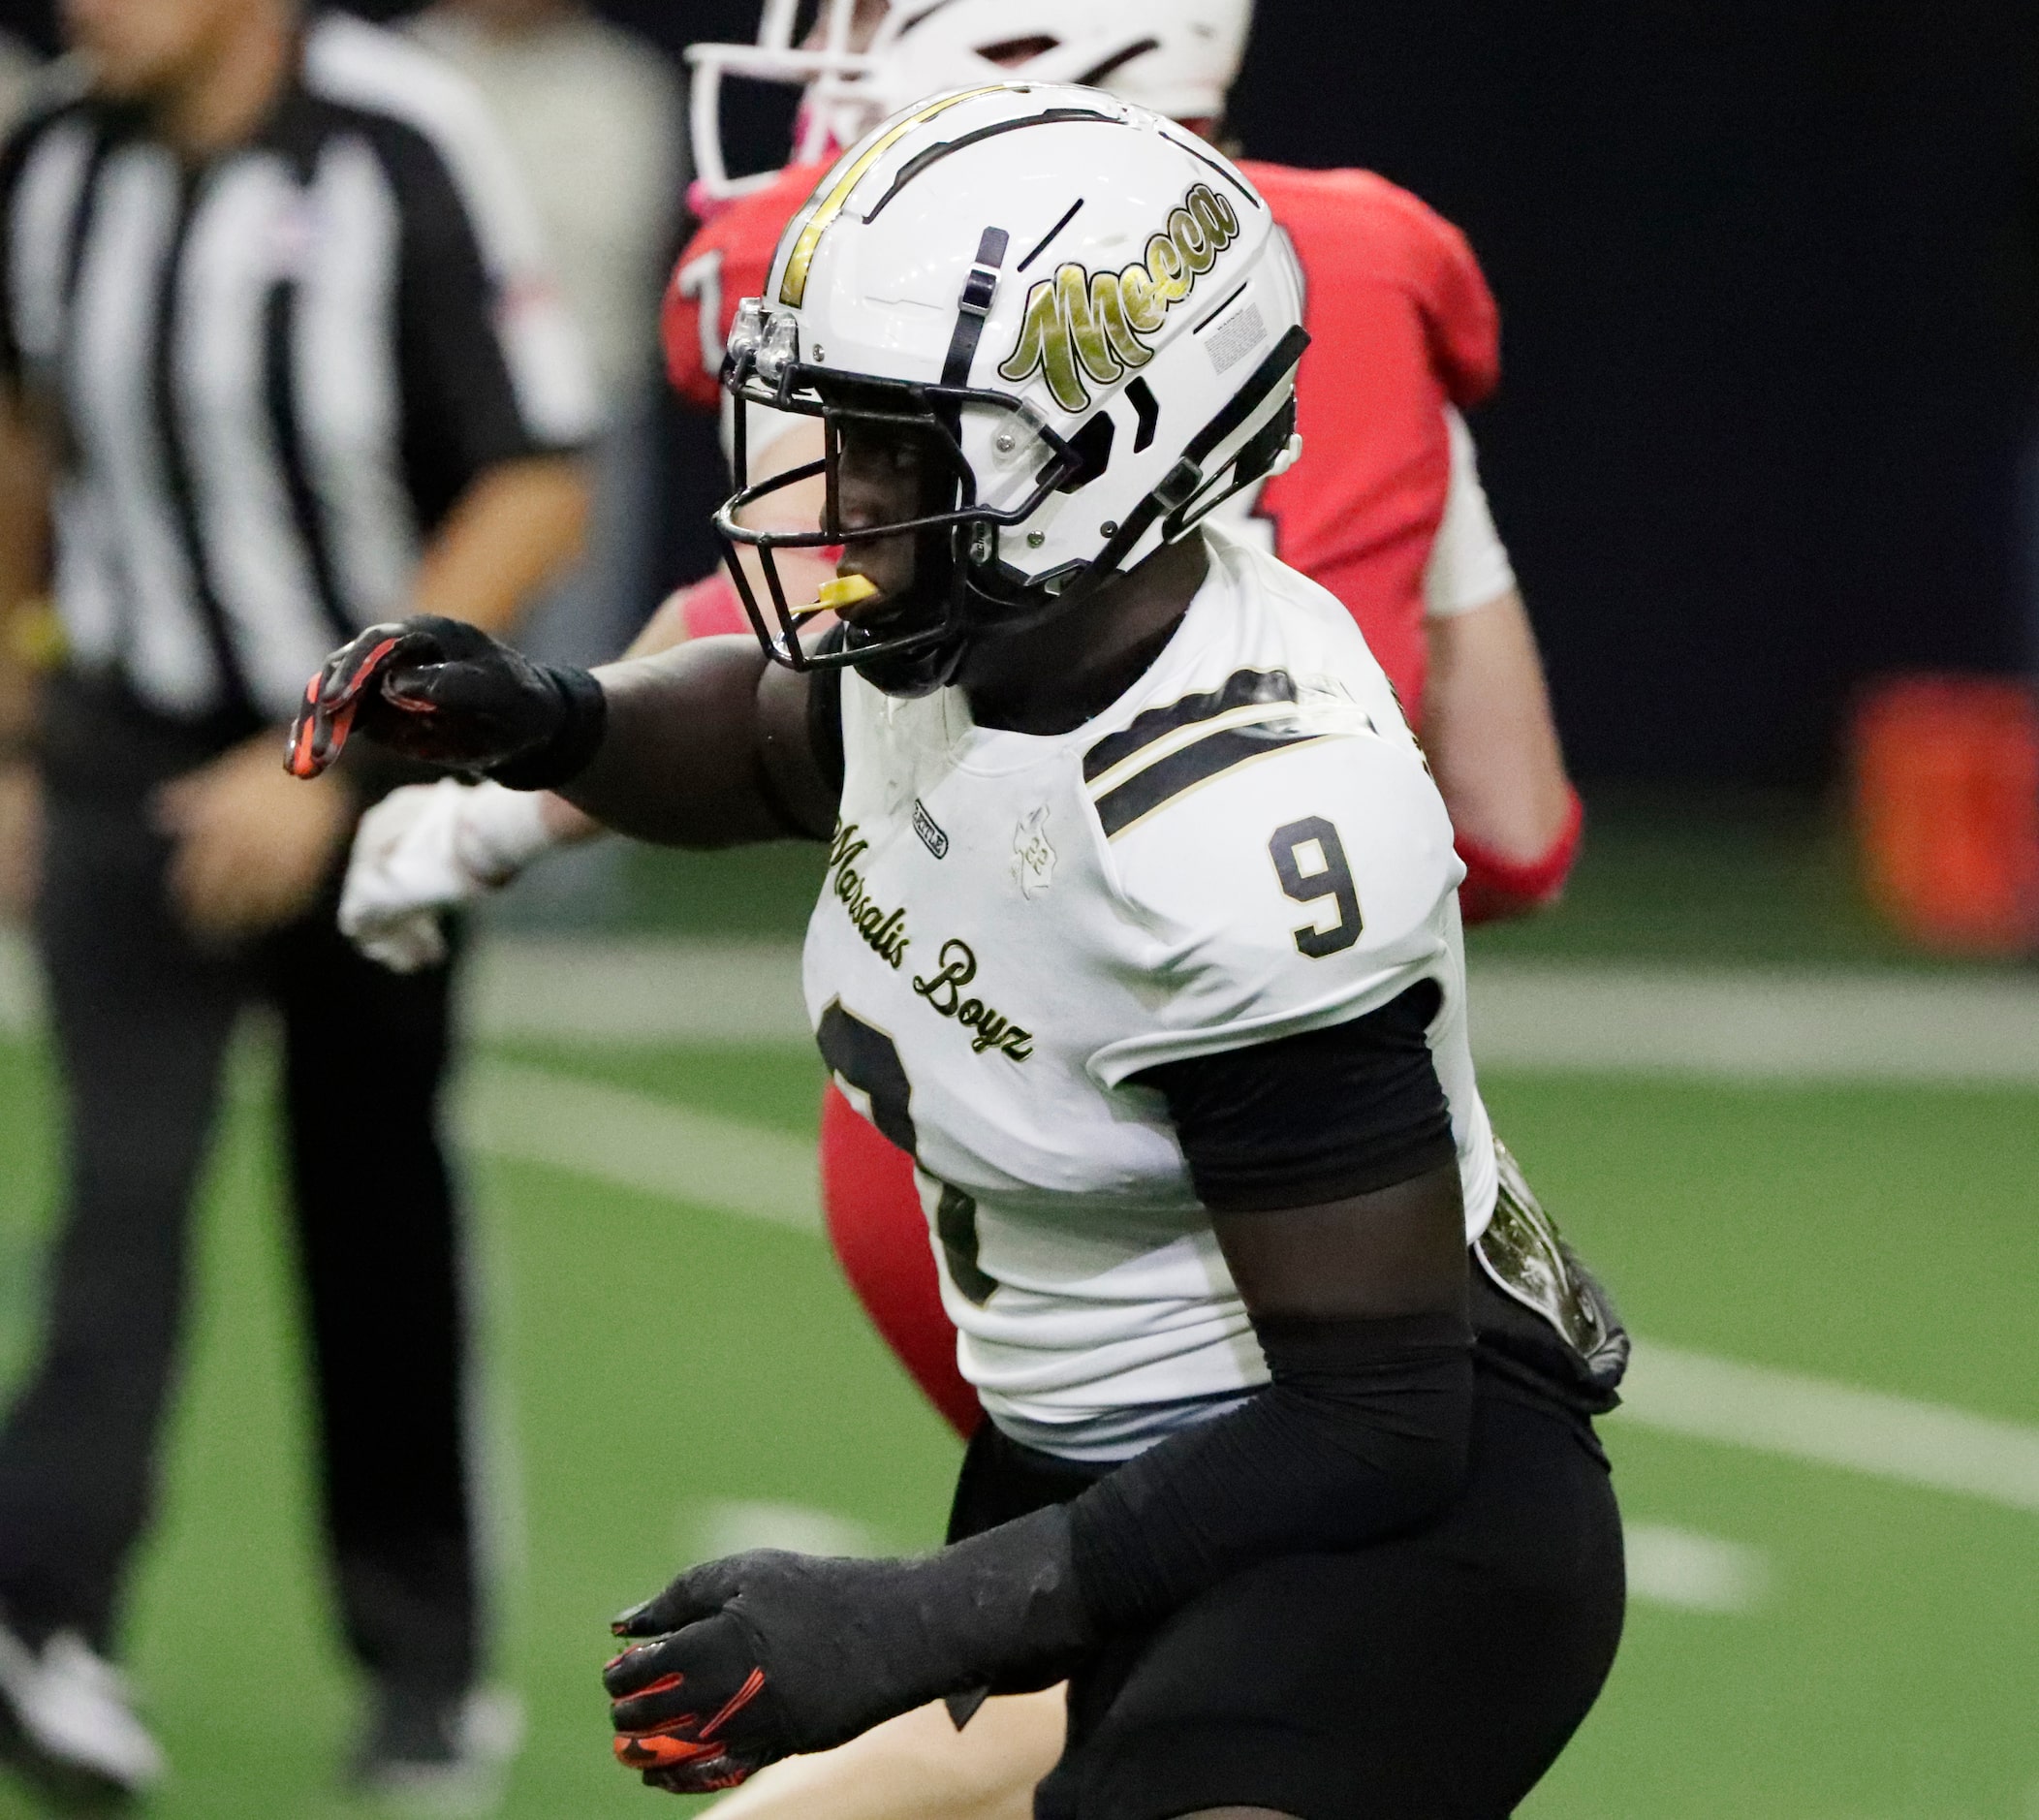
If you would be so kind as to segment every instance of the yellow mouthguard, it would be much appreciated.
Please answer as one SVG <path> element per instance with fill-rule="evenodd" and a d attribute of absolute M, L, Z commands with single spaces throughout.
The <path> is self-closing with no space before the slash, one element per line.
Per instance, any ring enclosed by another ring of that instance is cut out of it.
<path fill-rule="evenodd" d="M 881 590 L 868 579 L 861 575 L 851 575 L 828 581 L 819 586 L 815 603 L 809 608 L 795 610 L 801 612 L 831 612 L 854 606 L 877 596 Z"/>

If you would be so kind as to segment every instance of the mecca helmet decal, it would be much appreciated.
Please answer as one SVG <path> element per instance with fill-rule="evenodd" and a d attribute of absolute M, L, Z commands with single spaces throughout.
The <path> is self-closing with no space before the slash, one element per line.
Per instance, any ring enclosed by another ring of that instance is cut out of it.
<path fill-rule="evenodd" d="M 1118 271 L 1092 272 L 1074 261 L 1059 264 L 1052 277 L 1042 277 L 1028 291 L 1019 344 L 997 369 L 1002 378 L 1020 384 L 1040 373 L 1059 406 L 1080 413 L 1091 403 L 1083 376 L 1105 385 L 1116 381 L 1126 368 L 1145 366 L 1152 358 L 1152 340 L 1171 309 L 1189 300 L 1199 279 L 1239 235 L 1240 225 L 1236 207 L 1207 182 L 1198 182 L 1169 215 L 1167 229 L 1151 235 L 1142 257 Z"/>
<path fill-rule="evenodd" d="M 888 692 L 911 695 L 949 681 L 970 643 L 1072 609 L 1098 583 L 1185 535 L 1220 503 L 1296 458 L 1294 373 L 1306 342 L 1296 260 L 1263 200 L 1232 164 L 1181 126 L 1096 90 L 1020 82 L 939 96 L 891 119 L 844 154 L 783 234 L 764 295 L 738 306 L 722 379 L 734 404 L 737 490 L 715 517 L 735 583 L 770 656 L 794 668 L 852 664 Z M 817 604 L 786 599 L 773 552 L 863 544 L 911 534 L 919 541 L 909 597 L 860 608 L 843 641 L 824 648 L 801 624 Z M 910 429 L 928 450 L 931 480 L 917 517 L 873 526 L 846 527 L 837 506 L 837 457 L 845 425 Z M 822 419 L 825 457 L 754 486 L 747 475 L 747 412 L 757 405 Z M 821 526 L 805 532 L 757 530 L 737 522 L 757 502 L 820 475 L 829 493 Z"/>
<path fill-rule="evenodd" d="M 812 32 L 796 44 L 798 0 L 766 0 L 757 40 L 753 44 L 696 43 L 685 51 L 693 72 L 690 110 L 697 213 L 769 182 L 776 172 L 732 176 L 722 142 L 722 88 L 727 78 L 795 86 L 805 91 L 789 151 L 793 162 L 813 163 L 860 140 L 881 120 L 929 95 L 1008 80 L 1097 86 L 1175 119 L 1217 120 L 1240 64 L 1251 19 L 1252 0 L 823 0 Z"/>

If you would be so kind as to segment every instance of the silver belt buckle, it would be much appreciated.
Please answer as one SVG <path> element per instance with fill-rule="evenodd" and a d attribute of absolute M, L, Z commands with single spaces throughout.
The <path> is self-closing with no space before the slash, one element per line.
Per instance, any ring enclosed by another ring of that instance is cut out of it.
<path fill-rule="evenodd" d="M 1517 1161 L 1497 1138 L 1493 1144 L 1499 1180 L 1493 1216 L 1474 1248 L 1487 1274 L 1505 1295 L 1543 1318 L 1588 1363 L 1595 1363 L 1613 1336 L 1601 1303 L 1585 1290 L 1551 1216 L 1543 1209 Z"/>

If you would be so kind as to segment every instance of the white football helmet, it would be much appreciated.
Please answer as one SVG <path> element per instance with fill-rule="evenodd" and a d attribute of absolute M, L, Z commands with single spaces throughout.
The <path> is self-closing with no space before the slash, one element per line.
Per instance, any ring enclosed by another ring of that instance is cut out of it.
<path fill-rule="evenodd" d="M 729 566 L 769 653 L 791 668 L 852 663 L 892 693 L 914 693 L 948 681 L 971 641 L 1040 619 L 1189 531 L 1222 500 L 1296 458 L 1294 371 L 1304 347 L 1300 272 L 1264 201 L 1229 161 L 1178 125 L 1095 89 L 1006 83 L 942 96 L 895 116 L 841 156 L 780 240 L 765 297 L 740 303 L 722 378 L 735 402 L 737 488 L 714 520 L 725 542 L 760 550 L 769 598 L 760 600 L 733 548 Z M 859 615 L 839 649 L 813 649 L 780 585 L 773 550 L 859 544 L 912 533 L 920 540 L 912 596 Z M 918 517 L 868 528 L 844 527 L 834 486 L 844 424 L 911 429 L 929 453 L 938 478 Z M 827 456 L 753 486 L 746 476 L 747 415 L 754 405 L 822 418 Z M 738 512 L 817 473 L 828 478 L 828 506 L 817 531 L 769 533 L 738 524 Z"/>
<path fill-rule="evenodd" d="M 924 97 L 949 90 L 1013 80 L 1096 85 L 1174 119 L 1213 120 L 1221 116 L 1244 51 L 1253 0 L 862 0 L 864 18 L 875 9 L 881 14 L 863 47 L 857 49 L 859 0 L 823 0 L 811 46 L 794 43 L 800 0 L 767 0 L 756 44 L 699 43 L 685 51 L 694 73 L 690 116 L 698 195 L 715 204 L 769 182 L 776 172 L 732 178 L 723 152 L 720 110 L 725 77 L 797 86 L 806 91 L 791 149 L 794 162 L 813 162 L 856 141 L 884 118 Z"/>

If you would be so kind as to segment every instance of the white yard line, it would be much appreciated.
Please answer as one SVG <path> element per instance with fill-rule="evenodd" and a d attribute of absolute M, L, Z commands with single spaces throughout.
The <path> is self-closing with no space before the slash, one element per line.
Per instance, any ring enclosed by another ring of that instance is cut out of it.
<path fill-rule="evenodd" d="M 1651 1341 L 1639 1342 L 1616 1424 L 1648 1428 L 2039 1513 L 2039 1428 L 1792 1372 L 1727 1360 Z M 562 1170 L 643 1193 L 812 1233 L 822 1230 L 811 1142 L 571 1076 L 486 1063 L 468 1083 L 467 1131 L 479 1147 L 495 1155 Z"/>
<path fill-rule="evenodd" d="M 1476 1056 L 1483 1064 L 1540 1071 L 1597 1071 L 1772 1080 L 2039 1083 L 2039 984 L 2021 976 L 1931 976 L 1831 970 L 1725 972 L 1597 964 L 1474 965 L 1469 1005 Z"/>
<path fill-rule="evenodd" d="M 1760 1550 L 1678 1526 L 1624 1519 L 1623 1528 L 1629 1598 L 1688 1611 L 1724 1615 L 1743 1615 L 1760 1608 L 1770 1597 L 1773 1577 L 1768 1555 Z"/>
<path fill-rule="evenodd" d="M 2039 983 L 2017 975 L 1932 976 L 1863 971 L 1732 971 L 1575 963 L 1476 963 L 1473 968 L 1471 1033 L 1482 1064 L 1527 1072 L 1599 1072 L 1747 1081 L 2039 1084 Z M 800 951 L 784 942 L 591 941 L 518 936 L 490 938 L 477 947 L 467 997 L 472 1024 L 484 1039 L 612 1044 L 803 1045 L 810 1040 L 800 994 Z M 25 1033 L 40 1020 L 34 970 L 19 935 L 0 935 L 0 1032 Z"/>
<path fill-rule="evenodd" d="M 709 1560 L 764 1548 L 829 1556 L 870 1557 L 904 1552 L 879 1536 L 868 1524 L 835 1512 L 783 1502 L 740 1500 L 718 1500 L 682 1507 L 677 1525 L 680 1543 L 690 1560 Z"/>
<path fill-rule="evenodd" d="M 1948 1405 L 1915 1400 L 1806 1375 L 1736 1362 L 1653 1342 L 1639 1342 L 1616 1424 L 1632 1424 L 2039 1513 L 2039 1427 L 1981 1416 Z"/>
<path fill-rule="evenodd" d="M 622 1043 L 812 1044 L 801 992 L 800 949 L 788 943 L 610 941 L 518 937 L 489 940 L 478 945 L 468 990 L 477 1031 L 488 1038 Z"/>
<path fill-rule="evenodd" d="M 1937 978 L 1896 973 L 1722 971 L 1582 964 L 1474 964 L 1471 1024 L 1480 1062 L 1521 1071 L 1634 1073 L 1737 1080 L 2039 1084 L 2039 984 L 2009 976 Z M 478 957 L 474 1001 L 478 1029 L 496 1038 L 706 1043 L 804 1042 L 798 951 L 786 944 L 576 943 L 518 940 L 489 944 Z"/>
<path fill-rule="evenodd" d="M 470 1143 L 488 1155 L 555 1169 L 635 1192 L 718 1210 L 811 1234 L 822 1232 L 814 1142 L 582 1079 L 491 1062 L 479 1065 L 464 1085 L 463 1130 Z"/>

